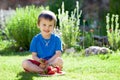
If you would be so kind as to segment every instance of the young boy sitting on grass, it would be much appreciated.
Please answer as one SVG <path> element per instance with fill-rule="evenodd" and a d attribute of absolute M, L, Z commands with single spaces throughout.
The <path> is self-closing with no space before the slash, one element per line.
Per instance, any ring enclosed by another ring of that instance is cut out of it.
<path fill-rule="evenodd" d="M 28 59 L 23 61 L 22 66 L 23 67 L 25 71 L 32 72 L 34 72 L 42 74 L 47 70 L 48 72 L 46 73 L 50 73 L 51 71 L 51 67 L 52 67 L 53 70 L 54 68 L 54 72 L 53 74 L 60 71 L 57 70 L 61 70 L 63 66 L 63 61 L 61 57 L 62 45 L 62 43 L 60 37 L 59 37 L 55 34 L 53 32 L 56 25 L 56 21 L 57 21 L 56 17 L 54 13 L 50 11 L 44 11 L 38 16 L 38 20 L 37 25 L 40 30 L 40 33 L 33 37 L 33 38 L 30 45 L 30 50 L 32 53 L 32 59 Z M 53 65 L 51 66 L 49 65 Z"/>

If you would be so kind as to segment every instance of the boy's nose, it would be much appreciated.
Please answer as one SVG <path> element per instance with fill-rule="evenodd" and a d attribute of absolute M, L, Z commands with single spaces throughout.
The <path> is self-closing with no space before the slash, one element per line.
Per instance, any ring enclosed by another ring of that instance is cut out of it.
<path fill-rule="evenodd" d="M 49 26 L 46 26 L 46 29 L 49 29 Z"/>

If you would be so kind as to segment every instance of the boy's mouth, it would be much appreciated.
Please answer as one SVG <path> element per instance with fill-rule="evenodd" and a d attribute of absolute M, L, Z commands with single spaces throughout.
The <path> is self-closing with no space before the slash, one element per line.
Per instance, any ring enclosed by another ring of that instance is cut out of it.
<path fill-rule="evenodd" d="M 47 30 L 43 30 L 44 32 L 49 33 L 51 31 Z"/>

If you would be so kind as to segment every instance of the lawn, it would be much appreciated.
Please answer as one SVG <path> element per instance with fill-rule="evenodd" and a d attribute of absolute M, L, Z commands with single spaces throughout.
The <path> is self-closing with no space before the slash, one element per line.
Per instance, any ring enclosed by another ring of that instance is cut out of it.
<path fill-rule="evenodd" d="M 100 56 L 95 55 L 97 56 L 82 57 L 78 56 L 68 55 L 64 53 L 62 56 L 64 60 L 64 68 L 63 70 L 67 73 L 63 76 L 45 77 L 41 77 L 37 74 L 33 73 L 25 73 L 21 66 L 21 64 L 24 59 L 31 58 L 31 56 L 29 52 L 18 53 L 12 52 L 7 52 L 11 55 L 4 54 L 6 55 L 2 54 L 0 57 L 0 80 L 120 80 L 120 54 L 112 54 L 108 56 L 110 57 L 105 59 Z"/>
<path fill-rule="evenodd" d="M 62 56 L 64 60 L 64 66 L 63 70 L 67 73 L 63 76 L 45 77 L 40 77 L 38 74 L 34 73 L 25 73 L 21 66 L 21 64 L 24 59 L 31 58 L 31 54 L 28 52 L 13 52 L 9 50 L 8 52 L 5 48 L 6 46 L 10 44 L 5 41 L 4 42 L 0 42 L 0 75 L 0 80 L 120 80 L 120 54 L 119 52 L 113 53 L 115 54 L 103 55 L 96 55 L 87 57 L 79 56 L 78 56 L 71 54 L 68 55 L 65 53 L 64 52 Z M 15 48 L 11 48 L 12 51 Z M 79 53 L 78 53 L 76 54 L 81 54 Z"/>

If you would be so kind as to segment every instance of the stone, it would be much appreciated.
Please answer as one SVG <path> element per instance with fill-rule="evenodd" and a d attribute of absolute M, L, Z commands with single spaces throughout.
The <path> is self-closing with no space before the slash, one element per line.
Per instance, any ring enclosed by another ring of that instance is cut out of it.
<path fill-rule="evenodd" d="M 72 47 L 67 49 L 66 48 L 65 53 L 75 53 L 75 49 Z"/>
<path fill-rule="evenodd" d="M 90 46 L 90 47 L 85 49 L 85 56 L 89 56 L 90 54 L 94 55 L 99 54 L 105 54 L 113 52 L 109 49 L 110 48 L 96 46 Z"/>

